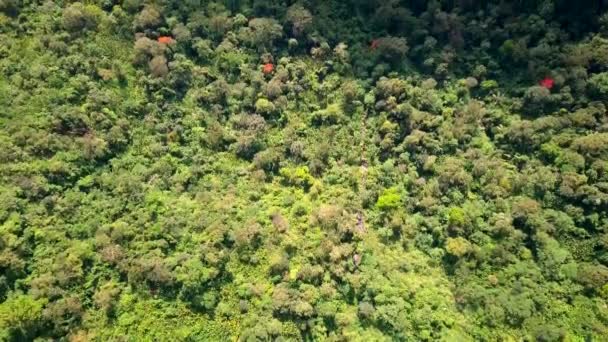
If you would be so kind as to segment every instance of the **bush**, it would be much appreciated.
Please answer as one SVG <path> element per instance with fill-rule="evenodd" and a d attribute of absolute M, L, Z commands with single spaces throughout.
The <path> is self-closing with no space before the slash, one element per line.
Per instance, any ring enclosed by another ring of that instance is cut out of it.
<path fill-rule="evenodd" d="M 391 78 L 381 77 L 376 84 L 376 91 L 378 96 L 384 99 L 386 99 L 391 96 L 398 97 L 405 93 L 407 87 L 407 83 L 403 80 L 395 78 Z"/>
<path fill-rule="evenodd" d="M 564 340 L 565 334 L 563 330 L 555 326 L 551 325 L 541 325 L 535 329 L 534 335 L 537 342 L 556 342 Z"/>
<path fill-rule="evenodd" d="M 608 72 L 602 72 L 604 73 L 595 74 L 590 78 L 588 83 L 591 97 L 600 100 L 604 101 L 608 101 Z"/>
<path fill-rule="evenodd" d="M 152 6 L 146 6 L 135 18 L 134 23 L 135 29 L 149 29 L 157 27 L 161 24 L 163 20 L 160 11 L 156 7 Z"/>
<path fill-rule="evenodd" d="M 268 172 L 274 172 L 277 170 L 282 157 L 281 153 L 275 149 L 268 149 L 258 153 L 254 155 L 253 161 L 254 165 L 258 168 Z"/>
<path fill-rule="evenodd" d="M 305 8 L 299 4 L 294 4 L 287 10 L 286 17 L 287 22 L 292 24 L 292 32 L 294 36 L 301 36 L 304 32 L 311 27 L 313 19 L 312 14 Z"/>
<path fill-rule="evenodd" d="M 343 208 L 337 205 L 332 205 L 324 204 L 320 206 L 315 214 L 316 221 L 323 227 L 328 228 L 336 228 L 339 224 L 342 216 Z"/>
<path fill-rule="evenodd" d="M 441 160 L 435 168 L 435 172 L 437 173 L 441 190 L 447 192 L 448 190 L 457 189 L 465 192 L 470 186 L 473 181 L 472 177 L 466 170 L 464 161 L 461 160 L 455 157 L 446 157 L 445 159 Z"/>
<path fill-rule="evenodd" d="M 601 265 L 586 264 L 579 268 L 578 273 L 577 280 L 589 289 L 600 291 L 602 287 L 608 283 L 608 267 Z"/>
<path fill-rule="evenodd" d="M 42 314 L 44 301 L 39 299 L 37 300 L 30 296 L 24 295 L 19 295 L 9 298 L 0 304 L 0 339 L 8 341 L 21 341 L 32 340 L 38 330 L 43 327 Z"/>
<path fill-rule="evenodd" d="M 206 21 L 205 26 L 207 33 L 212 37 L 217 40 L 222 38 L 233 26 L 233 21 L 224 13 L 212 16 L 211 18 Z"/>
<path fill-rule="evenodd" d="M 255 106 L 256 112 L 263 115 L 269 115 L 273 113 L 276 109 L 275 105 L 270 101 L 264 98 L 261 98 L 256 101 Z"/>
<path fill-rule="evenodd" d="M 339 104 L 330 104 L 326 108 L 312 113 L 312 121 L 318 124 L 335 124 L 341 121 L 343 115 L 341 107 Z"/>
<path fill-rule="evenodd" d="M 234 145 L 235 149 L 235 152 L 238 156 L 248 160 L 252 159 L 258 152 L 262 150 L 264 146 L 263 141 L 259 137 L 254 134 L 248 134 L 238 137 L 238 138 Z"/>
<path fill-rule="evenodd" d="M 8 15 L 13 15 L 17 14 L 17 12 L 21 5 L 21 0 L 0 0 L 0 12 L 6 13 Z"/>
<path fill-rule="evenodd" d="M 379 38 L 376 42 L 376 50 L 381 57 L 382 58 L 392 63 L 397 63 L 403 60 L 406 56 L 409 49 L 406 38 L 400 37 L 391 37 L 387 37 Z"/>
<path fill-rule="evenodd" d="M 283 32 L 282 27 L 277 20 L 270 18 L 257 18 L 250 20 L 248 26 L 250 30 L 249 33 L 250 42 L 257 46 L 265 46 L 269 47 L 273 45 L 274 41 L 282 37 Z"/>
<path fill-rule="evenodd" d="M 86 6 L 79 2 L 77 2 L 64 9 L 63 14 L 63 24 L 66 29 L 74 32 L 82 30 L 93 30 L 97 27 L 101 10 L 97 7 L 93 5 L 88 5 Z"/>
<path fill-rule="evenodd" d="M 550 90 L 544 87 L 538 86 L 534 86 L 527 89 L 524 95 L 523 100 L 523 111 L 528 114 L 533 115 L 539 116 L 550 111 L 554 109 L 555 102 L 551 95 Z M 483 82 L 482 85 L 483 88 Z"/>
<path fill-rule="evenodd" d="M 377 208 L 383 211 L 387 211 L 398 208 L 402 205 L 402 197 L 398 188 L 393 187 L 391 188 L 385 189 L 378 199 L 376 205 Z"/>
<path fill-rule="evenodd" d="M 481 82 L 481 86 L 480 84 L 482 90 L 487 92 L 498 88 L 498 82 L 494 80 L 485 80 Z"/>
<path fill-rule="evenodd" d="M 311 175 L 307 166 L 301 166 L 293 168 L 280 168 L 279 173 L 284 179 L 288 184 L 303 187 L 307 189 L 312 185 L 314 181 L 314 177 Z"/>
<path fill-rule="evenodd" d="M 608 151 L 608 133 L 594 133 L 588 135 L 576 138 L 572 143 L 572 147 L 578 151 L 586 155 L 596 156 L 594 157 L 604 156 Z"/>
<path fill-rule="evenodd" d="M 169 71 L 167 60 L 163 55 L 158 55 L 160 56 L 156 56 L 149 62 L 149 66 L 150 72 L 154 77 L 163 77 L 167 75 Z"/>
<path fill-rule="evenodd" d="M 454 207 L 449 210 L 448 215 L 448 224 L 451 226 L 462 227 L 464 226 L 466 222 L 466 218 L 465 213 L 463 209 L 458 207 Z"/>
<path fill-rule="evenodd" d="M 146 65 L 144 64 L 150 60 L 148 59 L 164 54 L 165 47 L 157 42 L 146 37 L 143 37 L 136 40 L 134 47 L 135 53 L 134 63 L 140 65 Z"/>
<path fill-rule="evenodd" d="M 460 258 L 471 252 L 472 248 L 471 243 L 467 240 L 461 237 L 455 238 L 448 238 L 446 242 L 446 251 L 450 254 L 459 258 Z"/>

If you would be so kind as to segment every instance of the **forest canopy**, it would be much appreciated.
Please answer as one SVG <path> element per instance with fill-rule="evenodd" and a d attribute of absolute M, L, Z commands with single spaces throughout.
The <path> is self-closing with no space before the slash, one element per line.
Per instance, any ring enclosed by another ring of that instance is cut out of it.
<path fill-rule="evenodd" d="M 0 0 L 0 341 L 603 341 L 608 337 L 608 7 L 607 1 L 415 0 L 286 0 L 126 0 L 56 1 Z"/>

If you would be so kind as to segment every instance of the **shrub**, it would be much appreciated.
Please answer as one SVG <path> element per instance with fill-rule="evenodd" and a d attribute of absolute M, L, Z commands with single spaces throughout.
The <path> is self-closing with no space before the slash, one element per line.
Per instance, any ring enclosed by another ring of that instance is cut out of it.
<path fill-rule="evenodd" d="M 591 96 L 596 99 L 606 101 L 608 100 L 608 72 L 604 72 L 602 73 L 596 74 L 591 77 L 588 83 Z"/>
<path fill-rule="evenodd" d="M 150 58 L 164 54 L 165 47 L 157 42 L 146 37 L 143 37 L 136 40 L 134 47 L 135 51 L 134 64 L 144 65 L 148 62 Z"/>
<path fill-rule="evenodd" d="M 149 65 L 150 73 L 155 77 L 163 77 L 167 75 L 169 71 L 167 60 L 163 55 L 158 55 L 160 56 L 155 56 L 151 61 L 150 59 Z"/>
<path fill-rule="evenodd" d="M 379 38 L 376 42 L 376 50 L 381 57 L 382 58 L 390 62 L 395 63 L 400 62 L 404 58 L 405 58 L 409 49 L 406 38 L 400 37 L 391 37 L 387 37 Z"/>
<path fill-rule="evenodd" d="M 334 124 L 339 122 L 343 116 L 342 110 L 340 105 L 336 103 L 337 104 L 330 104 L 324 109 L 312 113 L 312 119 L 314 123 L 321 124 L 321 123 L 328 124 Z"/>
<path fill-rule="evenodd" d="M 395 78 L 391 78 L 381 77 L 376 84 L 376 91 L 379 97 L 386 99 L 391 96 L 398 97 L 404 93 L 407 85 L 405 81 L 400 79 Z"/>
<path fill-rule="evenodd" d="M 314 177 L 310 174 L 308 166 L 298 166 L 300 167 L 290 168 L 288 167 L 279 169 L 279 173 L 284 179 L 288 184 L 303 187 L 307 189 L 312 185 L 314 181 Z"/>
<path fill-rule="evenodd" d="M 7 299 L 0 304 L 0 337 L 4 340 L 20 341 L 33 340 L 36 333 L 44 325 L 41 319 L 45 301 L 41 299 L 36 299 L 30 296 L 24 295 L 17 295 Z"/>
<path fill-rule="evenodd" d="M 0 0 L 0 11 L 9 15 L 15 15 L 18 11 L 18 10 L 21 5 L 21 0 Z"/>
<path fill-rule="evenodd" d="M 578 274 L 577 279 L 583 285 L 590 289 L 600 290 L 602 286 L 606 285 L 608 282 L 608 267 L 601 265 L 585 264 L 578 270 Z"/>
<path fill-rule="evenodd" d="M 160 11 L 156 7 L 152 6 L 146 6 L 135 18 L 134 23 L 135 29 L 148 29 L 158 27 L 162 22 L 162 17 Z"/>
<path fill-rule="evenodd" d="M 539 203 L 535 200 L 530 198 L 525 197 L 517 198 L 512 207 L 512 215 L 515 220 L 527 220 L 533 217 L 539 213 L 542 209 Z"/>
<path fill-rule="evenodd" d="M 75 2 L 63 10 L 63 24 L 66 29 L 73 32 L 83 30 L 92 30 L 97 27 L 101 10 L 93 5 L 86 6 L 79 2 Z"/>
<path fill-rule="evenodd" d="M 206 23 L 205 27 L 210 36 L 216 39 L 220 39 L 231 29 L 233 25 L 233 21 L 226 14 L 222 13 L 222 14 L 212 16 Z"/>
<path fill-rule="evenodd" d="M 527 89 L 524 95 L 523 100 L 523 111 L 528 114 L 535 115 L 540 115 L 550 111 L 554 108 L 555 103 L 553 98 L 549 89 L 539 86 L 534 86 Z M 483 82 L 482 85 L 483 88 Z"/>
<path fill-rule="evenodd" d="M 277 170 L 281 160 L 282 154 L 276 149 L 272 148 L 260 152 L 256 154 L 253 159 L 253 163 L 257 168 L 262 169 L 268 172 L 273 172 Z"/>
<path fill-rule="evenodd" d="M 471 251 L 472 247 L 471 243 L 467 240 L 461 237 L 454 238 L 448 238 L 446 242 L 446 251 L 450 254 L 459 258 L 463 257 Z"/>
<path fill-rule="evenodd" d="M 435 171 L 438 175 L 439 184 L 442 191 L 446 191 L 456 188 L 463 191 L 467 190 L 470 186 L 473 180 L 472 176 L 466 170 L 464 161 L 454 157 L 447 157 L 439 162 L 435 169 Z"/>
<path fill-rule="evenodd" d="M 287 231 L 289 227 L 289 223 L 285 217 L 278 212 L 276 212 L 271 215 L 271 220 L 273 225 L 277 232 L 282 233 L 286 232 Z"/>
<path fill-rule="evenodd" d="M 537 342 L 554 342 L 563 341 L 565 336 L 565 332 L 561 329 L 553 325 L 547 325 L 542 325 L 535 328 L 534 335 Z"/>
<path fill-rule="evenodd" d="M 315 215 L 318 222 L 321 226 L 328 228 L 335 228 L 339 223 L 340 218 L 342 215 L 343 208 L 337 205 L 333 205 L 323 204 L 318 209 Z"/>
<path fill-rule="evenodd" d="M 303 34 L 311 25 L 313 20 L 312 14 L 305 8 L 299 4 L 294 4 L 287 10 L 286 17 L 287 22 L 292 24 L 292 32 L 294 36 L 299 36 Z"/>
<path fill-rule="evenodd" d="M 401 206 L 402 202 L 402 197 L 398 188 L 393 187 L 391 188 L 385 189 L 378 199 L 376 205 L 377 208 L 384 211 L 395 209 Z"/>
<path fill-rule="evenodd" d="M 481 82 L 481 86 L 480 84 L 482 90 L 487 92 L 498 88 L 498 82 L 494 80 L 485 80 Z"/>
<path fill-rule="evenodd" d="M 593 133 L 588 135 L 576 138 L 572 143 L 572 147 L 578 151 L 584 154 L 594 156 L 601 156 L 608 152 L 608 133 Z"/>
<path fill-rule="evenodd" d="M 463 209 L 458 207 L 454 207 L 449 210 L 448 215 L 448 223 L 450 226 L 463 227 L 466 223 L 466 218 L 465 213 Z"/>
<path fill-rule="evenodd" d="M 256 112 L 263 115 L 268 115 L 273 113 L 276 109 L 275 105 L 270 101 L 264 98 L 261 98 L 256 101 L 255 106 Z"/>
<path fill-rule="evenodd" d="M 255 45 L 268 46 L 272 46 L 275 40 L 282 37 L 282 27 L 277 20 L 270 18 L 257 18 L 250 20 L 248 26 L 250 30 L 250 34 L 251 43 Z"/>

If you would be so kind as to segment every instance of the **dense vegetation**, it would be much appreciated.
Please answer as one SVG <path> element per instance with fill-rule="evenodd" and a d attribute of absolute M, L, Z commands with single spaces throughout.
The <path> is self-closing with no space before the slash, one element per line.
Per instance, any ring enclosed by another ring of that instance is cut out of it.
<path fill-rule="evenodd" d="M 136 0 L 58 1 L 0 0 L 0 335 L 1 341 L 301 341 L 599 341 L 608 339 L 608 20 L 601 1 L 415 0 L 288 1 L 266 0 Z"/>

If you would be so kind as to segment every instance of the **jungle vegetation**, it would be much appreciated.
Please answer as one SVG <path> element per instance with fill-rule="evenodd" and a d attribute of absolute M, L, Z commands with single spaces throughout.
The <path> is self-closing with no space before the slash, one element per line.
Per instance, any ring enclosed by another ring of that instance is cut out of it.
<path fill-rule="evenodd" d="M 608 17 L 605 1 L 531 0 L 301 0 L 96 0 L 68 1 L 0 0 L 0 341 L 607 341 L 608 333 Z"/>

